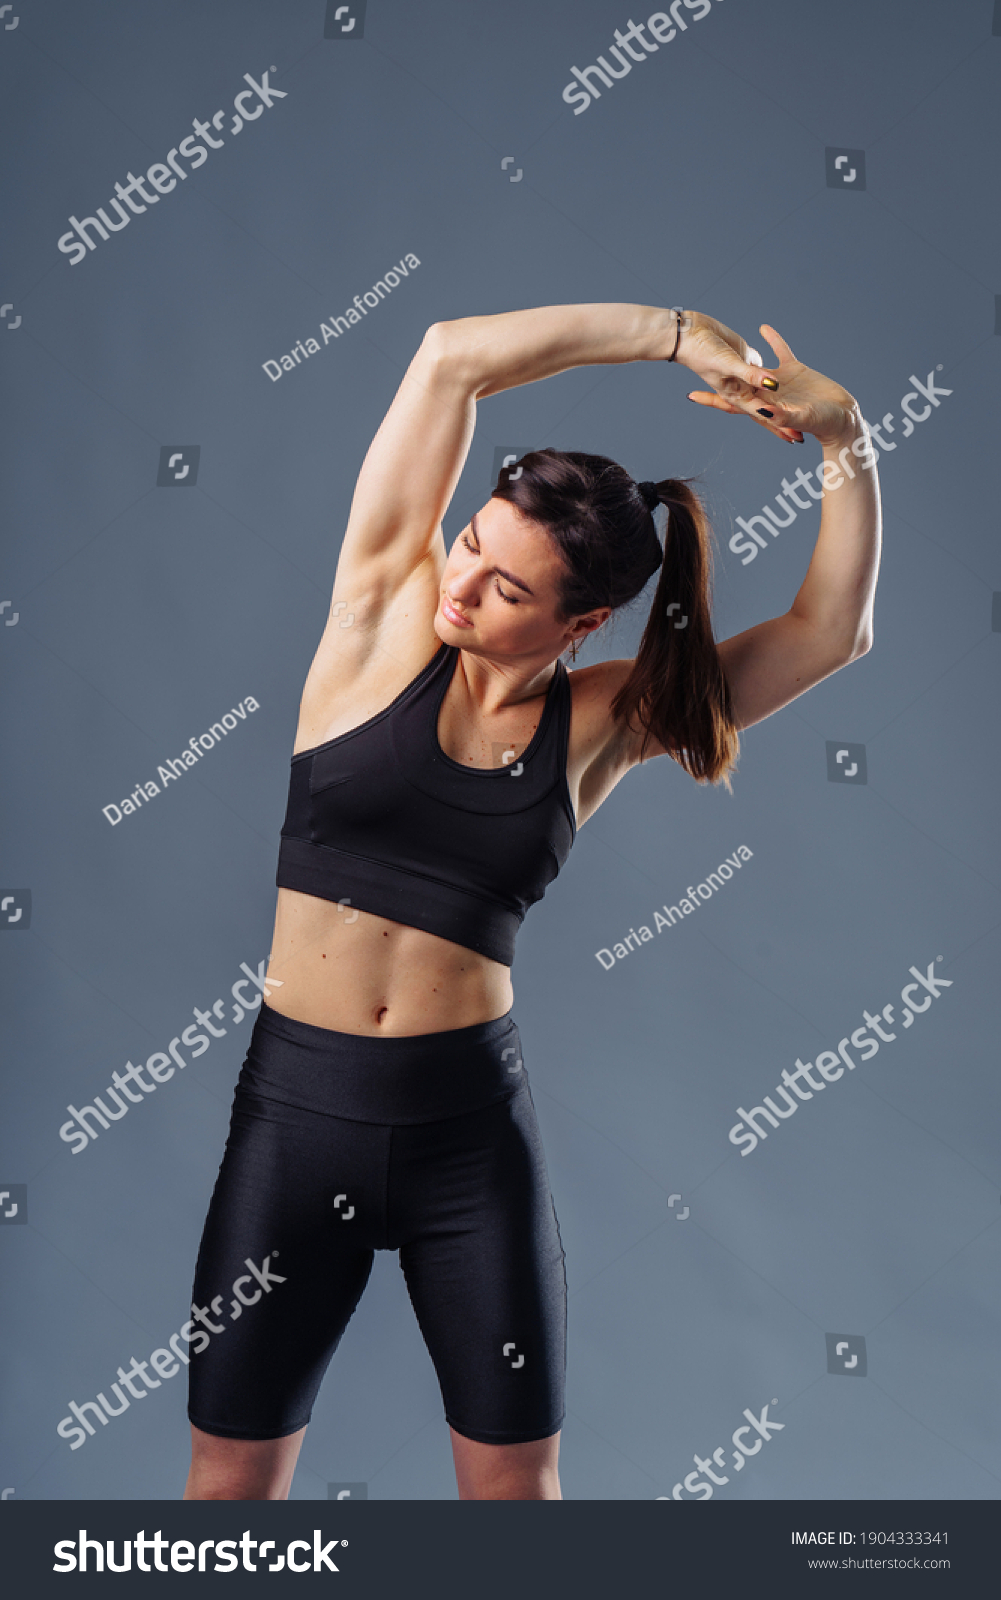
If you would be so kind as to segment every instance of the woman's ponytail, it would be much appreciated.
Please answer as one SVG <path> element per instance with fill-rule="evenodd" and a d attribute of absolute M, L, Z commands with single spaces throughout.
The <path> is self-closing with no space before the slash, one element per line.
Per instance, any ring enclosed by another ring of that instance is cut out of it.
<path fill-rule="evenodd" d="M 668 514 L 664 552 L 655 598 L 631 673 L 611 704 L 612 713 L 632 726 L 634 716 L 645 732 L 643 750 L 652 736 L 699 782 L 722 783 L 730 791 L 729 775 L 735 766 L 740 747 L 729 689 L 713 634 L 711 613 L 712 533 L 704 508 L 686 481 L 668 478 L 655 486 Z"/>
<path fill-rule="evenodd" d="M 656 596 L 631 673 L 611 704 L 618 720 L 645 730 L 643 750 L 653 736 L 697 781 L 726 785 L 740 749 L 730 694 L 712 632 L 711 615 L 712 533 L 704 509 L 686 481 L 674 479 L 637 485 L 623 467 L 608 457 L 550 449 L 528 452 L 514 468 L 502 467 L 493 494 L 548 531 L 564 563 L 560 619 L 578 618 L 601 606 L 616 610 L 640 594 L 659 567 Z M 651 513 L 653 490 L 669 510 L 663 558 Z"/>

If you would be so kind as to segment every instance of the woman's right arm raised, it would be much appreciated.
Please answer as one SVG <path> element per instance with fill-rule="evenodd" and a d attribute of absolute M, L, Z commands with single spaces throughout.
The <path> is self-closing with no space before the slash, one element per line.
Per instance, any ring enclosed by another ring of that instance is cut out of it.
<path fill-rule="evenodd" d="M 303 720 L 314 724 L 328 714 L 332 695 L 356 683 L 372 667 L 379 676 L 395 660 L 406 678 L 415 675 L 434 649 L 433 619 L 446 555 L 441 522 L 464 466 L 475 427 L 476 397 L 450 347 L 446 324 L 437 323 L 427 331 L 368 450 L 358 476 L 337 565 L 328 620 L 303 691 Z"/>

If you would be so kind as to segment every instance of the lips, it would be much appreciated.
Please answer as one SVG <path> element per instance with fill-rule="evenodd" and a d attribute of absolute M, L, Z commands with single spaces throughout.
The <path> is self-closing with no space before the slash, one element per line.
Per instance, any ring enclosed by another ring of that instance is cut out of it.
<path fill-rule="evenodd" d="M 443 594 L 441 604 L 442 614 L 448 622 L 457 627 L 472 627 L 471 623 L 457 611 L 445 595 Z"/>

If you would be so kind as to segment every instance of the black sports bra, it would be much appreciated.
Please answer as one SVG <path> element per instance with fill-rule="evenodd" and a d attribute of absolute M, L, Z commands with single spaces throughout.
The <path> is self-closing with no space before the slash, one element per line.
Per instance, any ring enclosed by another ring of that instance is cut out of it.
<path fill-rule="evenodd" d="M 446 644 L 389 706 L 353 730 L 292 757 L 289 802 L 280 840 L 277 885 L 350 906 L 435 934 L 508 966 L 513 962 L 515 937 L 529 906 L 540 899 L 565 862 L 575 838 L 576 824 L 566 774 L 572 696 L 566 669 L 557 661 L 537 731 L 519 760 L 496 769 L 464 767 L 443 753 L 437 737 L 438 714 L 461 652 Z"/>

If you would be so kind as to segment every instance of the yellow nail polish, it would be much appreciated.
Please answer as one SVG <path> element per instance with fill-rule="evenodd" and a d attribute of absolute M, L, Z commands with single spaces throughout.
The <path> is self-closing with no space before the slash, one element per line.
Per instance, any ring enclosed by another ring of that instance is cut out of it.
<path fill-rule="evenodd" d="M 762 386 L 770 390 L 777 390 L 779 386 L 777 381 L 770 377 L 767 376 L 762 378 Z"/>

